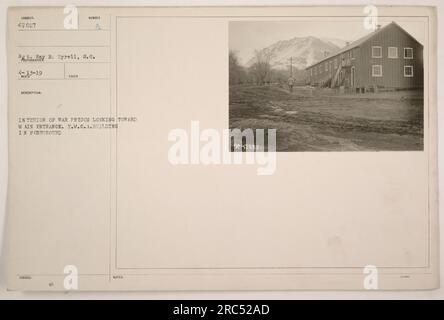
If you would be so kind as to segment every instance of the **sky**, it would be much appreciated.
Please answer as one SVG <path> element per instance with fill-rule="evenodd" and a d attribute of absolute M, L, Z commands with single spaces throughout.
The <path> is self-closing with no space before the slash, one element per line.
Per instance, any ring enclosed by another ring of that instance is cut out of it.
<path fill-rule="evenodd" d="M 244 64 L 253 56 L 254 50 L 264 48 L 280 40 L 287 40 L 296 37 L 303 37 L 312 36 L 320 38 L 332 38 L 352 42 L 362 37 L 372 31 L 365 30 L 362 18 L 339 18 L 341 19 L 328 18 L 330 20 L 305 21 L 231 21 L 229 25 L 229 48 L 237 52 L 241 63 Z M 417 40 L 424 45 L 426 37 L 427 26 L 425 21 L 420 18 L 380 18 L 378 22 L 381 26 L 385 26 L 392 21 L 394 21 L 413 36 Z"/>

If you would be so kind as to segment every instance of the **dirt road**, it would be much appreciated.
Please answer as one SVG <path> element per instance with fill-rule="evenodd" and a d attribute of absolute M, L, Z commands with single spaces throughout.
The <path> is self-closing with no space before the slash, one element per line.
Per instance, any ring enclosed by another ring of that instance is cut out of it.
<path fill-rule="evenodd" d="M 238 86 L 230 88 L 230 128 L 246 129 L 247 128 L 258 129 L 277 128 L 277 151 L 361 151 L 418 150 L 423 150 L 423 101 L 421 97 L 404 97 L 398 94 L 386 95 L 382 98 L 375 96 L 313 96 L 305 94 L 291 94 L 277 87 L 257 86 Z"/>

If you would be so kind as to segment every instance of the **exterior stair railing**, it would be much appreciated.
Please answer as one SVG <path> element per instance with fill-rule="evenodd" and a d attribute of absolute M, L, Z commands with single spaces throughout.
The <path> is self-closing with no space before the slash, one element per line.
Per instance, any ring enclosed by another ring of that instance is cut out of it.
<path fill-rule="evenodd" d="M 331 88 L 334 88 L 336 85 L 336 83 L 338 79 L 340 72 L 342 68 L 342 63 L 340 63 L 333 78 L 331 82 Z"/>

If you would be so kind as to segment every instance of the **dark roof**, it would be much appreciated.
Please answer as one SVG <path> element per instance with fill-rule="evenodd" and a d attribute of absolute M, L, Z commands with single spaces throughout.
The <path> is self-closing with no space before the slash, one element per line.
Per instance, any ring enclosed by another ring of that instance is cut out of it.
<path fill-rule="evenodd" d="M 357 40 L 342 48 L 330 55 L 307 67 L 305 68 L 307 69 L 317 65 L 329 59 L 347 51 L 354 48 L 358 47 L 365 42 L 370 39 L 374 36 L 380 33 L 390 26 L 395 25 L 397 26 L 404 31 L 399 25 L 394 22 L 391 22 L 385 26 L 378 29 Z"/>

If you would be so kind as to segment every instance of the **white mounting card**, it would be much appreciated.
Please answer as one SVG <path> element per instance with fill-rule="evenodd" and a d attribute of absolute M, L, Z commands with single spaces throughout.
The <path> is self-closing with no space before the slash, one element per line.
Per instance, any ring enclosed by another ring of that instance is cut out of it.
<path fill-rule="evenodd" d="M 430 7 L 80 7 L 13 7 L 8 10 L 9 160 L 8 209 L 8 287 L 12 290 L 299 290 L 308 289 L 375 290 L 433 289 L 439 286 L 437 179 L 437 64 L 436 11 Z"/>

